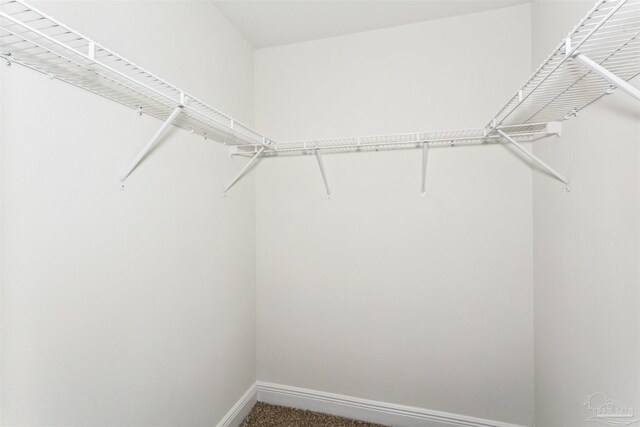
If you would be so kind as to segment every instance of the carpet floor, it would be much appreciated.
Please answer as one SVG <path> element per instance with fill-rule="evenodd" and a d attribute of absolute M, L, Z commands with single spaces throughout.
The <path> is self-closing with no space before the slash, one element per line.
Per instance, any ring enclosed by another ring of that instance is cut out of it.
<path fill-rule="evenodd" d="M 384 427 L 384 426 L 321 413 L 268 404 L 261 402 L 257 402 L 249 414 L 244 420 L 240 427 Z"/>

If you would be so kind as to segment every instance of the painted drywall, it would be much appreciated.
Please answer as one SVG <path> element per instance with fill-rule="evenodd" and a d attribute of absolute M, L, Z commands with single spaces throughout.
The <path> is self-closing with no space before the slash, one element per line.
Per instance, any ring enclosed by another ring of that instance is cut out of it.
<path fill-rule="evenodd" d="M 593 413 L 584 403 L 589 395 L 598 393 L 640 412 L 640 347 L 639 343 L 640 299 L 640 109 L 636 100 L 618 91 L 579 113 L 578 117 L 565 122 L 561 139 L 536 142 L 534 152 L 571 179 L 571 193 L 564 193 L 564 185 L 540 172 L 534 174 L 534 237 L 536 425 L 540 427 L 562 427 L 587 425 L 586 419 Z M 535 1 L 532 6 L 533 64 L 540 63 L 594 4 L 588 1 Z"/>
<path fill-rule="evenodd" d="M 161 123 L 113 102 L 20 67 L 2 68 L 2 245 L 2 426 L 214 426 L 255 381 L 255 234 L 253 177 L 248 176 L 224 199 L 221 191 L 243 163 L 230 159 L 224 146 L 174 128 L 132 175 L 121 192 L 118 177 Z M 253 50 L 209 2 L 38 2 L 43 10 L 146 68 L 249 124 L 253 121 Z"/>
<path fill-rule="evenodd" d="M 478 147 L 435 148 L 430 151 L 427 198 L 420 198 L 421 153 L 416 150 L 323 157 L 334 198 L 327 200 L 314 156 L 262 160 L 256 170 L 258 337 L 258 380 L 526 425 L 533 424 L 532 174 L 529 166 L 503 145 Z M 256 51 L 255 126 L 277 140 L 347 136 L 483 126 L 530 73 L 530 6 L 524 5 L 489 12 Z"/>

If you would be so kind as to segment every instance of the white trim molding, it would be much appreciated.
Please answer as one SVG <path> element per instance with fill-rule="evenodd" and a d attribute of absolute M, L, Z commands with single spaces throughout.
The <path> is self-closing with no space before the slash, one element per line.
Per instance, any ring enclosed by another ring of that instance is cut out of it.
<path fill-rule="evenodd" d="M 257 400 L 266 403 L 326 413 L 334 415 L 396 427 L 448 427 L 453 426 L 476 427 L 525 427 L 519 425 L 432 410 L 387 403 L 324 392 L 259 381 L 257 385 Z"/>
<path fill-rule="evenodd" d="M 257 401 L 257 385 L 255 382 L 244 394 L 239 400 L 223 418 L 217 425 L 217 427 L 238 427 L 249 413 Z"/>

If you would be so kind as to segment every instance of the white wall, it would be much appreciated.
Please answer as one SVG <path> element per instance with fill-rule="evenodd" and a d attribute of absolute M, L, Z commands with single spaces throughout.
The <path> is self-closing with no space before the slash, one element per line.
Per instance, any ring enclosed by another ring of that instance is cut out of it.
<path fill-rule="evenodd" d="M 571 193 L 564 193 L 564 185 L 541 173 L 534 173 L 534 198 L 536 425 L 540 427 L 583 426 L 590 413 L 583 405 L 587 395 L 598 392 L 640 412 L 640 290 L 640 109 L 637 101 L 619 91 L 584 110 L 575 119 L 565 122 L 561 139 L 536 142 L 535 153 L 568 177 L 572 183 Z M 540 63 L 594 4 L 589 1 L 534 1 L 533 6 L 533 64 Z"/>
<path fill-rule="evenodd" d="M 255 380 L 255 234 L 253 177 L 242 180 L 224 200 L 221 191 L 243 162 L 229 160 L 225 147 L 175 128 L 129 178 L 126 191 L 119 191 L 119 175 L 161 123 L 109 101 L 17 66 L 2 69 L 2 264 L 3 426 L 214 426 Z M 253 50 L 209 2 L 40 2 L 41 9 L 159 75 L 249 124 L 253 119 Z"/>
<path fill-rule="evenodd" d="M 504 146 L 432 149 L 429 157 L 428 198 L 420 198 L 420 152 L 416 150 L 331 156 L 323 158 L 335 197 L 327 201 L 314 157 L 267 159 L 256 168 L 258 327 L 258 376 L 260 380 L 527 425 L 533 424 L 533 373 L 532 204 L 531 169 Z M 482 127 L 530 73 L 530 7 L 525 6 L 256 51 L 256 127 L 278 140 L 474 127 Z"/>

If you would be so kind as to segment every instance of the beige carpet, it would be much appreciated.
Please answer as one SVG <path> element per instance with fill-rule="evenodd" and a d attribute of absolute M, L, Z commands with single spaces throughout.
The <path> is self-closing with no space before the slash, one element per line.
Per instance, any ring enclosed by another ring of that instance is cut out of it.
<path fill-rule="evenodd" d="M 321 413 L 267 404 L 262 402 L 257 402 L 250 413 L 245 419 L 240 427 L 384 427 L 384 426 Z"/>

